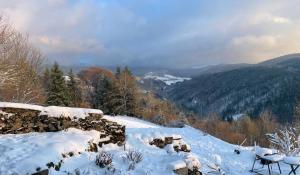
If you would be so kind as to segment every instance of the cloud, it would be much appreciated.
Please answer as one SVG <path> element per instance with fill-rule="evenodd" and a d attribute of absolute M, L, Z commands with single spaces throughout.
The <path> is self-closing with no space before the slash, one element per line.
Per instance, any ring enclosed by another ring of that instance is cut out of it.
<path fill-rule="evenodd" d="M 300 14 L 297 8 L 298 2 L 294 0 L 288 1 L 275 1 L 271 0 L 261 1 L 257 0 L 249 1 L 237 1 L 233 0 L 212 2 L 212 1 L 151 0 L 144 1 L 132 0 L 80 0 L 76 1 L 66 0 L 49 0 L 45 1 L 35 0 L 0 0 L 0 12 L 7 16 L 17 29 L 30 35 L 31 41 L 45 53 L 49 60 L 56 60 L 64 64 L 77 64 L 83 61 L 91 64 L 112 65 L 119 64 L 142 65 L 150 66 L 149 61 L 156 66 L 197 66 L 207 64 L 248 62 L 255 62 L 292 52 L 300 52 L 300 37 L 298 33 L 300 26 L 298 18 Z"/>
<path fill-rule="evenodd" d="M 278 38 L 278 36 L 253 36 L 249 35 L 247 36 L 243 36 L 235 38 L 233 40 L 232 44 L 236 47 L 248 47 L 252 48 L 256 46 L 262 46 L 266 48 L 270 48 L 274 47 L 277 43 L 276 38 Z"/>
<path fill-rule="evenodd" d="M 286 23 L 290 23 L 291 22 L 288 18 L 280 17 L 273 17 L 272 21 L 275 23 L 285 24 Z"/>

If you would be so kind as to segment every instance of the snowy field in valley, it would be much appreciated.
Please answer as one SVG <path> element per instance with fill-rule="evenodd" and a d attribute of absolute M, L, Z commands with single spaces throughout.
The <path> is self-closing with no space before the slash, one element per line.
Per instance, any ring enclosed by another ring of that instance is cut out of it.
<path fill-rule="evenodd" d="M 126 125 L 126 150 L 134 149 L 143 153 L 143 160 L 136 166 L 135 170 L 128 171 L 128 163 L 122 158 L 126 152 L 123 147 L 119 147 L 111 144 L 105 146 L 101 149 L 113 154 L 113 165 L 116 170 L 114 174 L 127 175 L 153 175 L 172 174 L 172 163 L 184 160 L 188 155 L 192 155 L 198 159 L 201 163 L 201 171 L 205 174 L 211 170 L 206 166 L 215 163 L 220 163 L 223 171 L 229 175 L 250 175 L 250 170 L 253 162 L 254 156 L 251 148 L 241 148 L 241 154 L 238 155 L 234 153 L 235 146 L 213 137 L 191 127 L 187 126 L 183 128 L 166 128 L 144 121 L 135 118 L 119 116 L 115 117 L 107 116 L 103 116 L 107 119 Z M 52 162 L 56 163 L 62 160 L 60 171 L 56 171 L 52 168 L 49 173 L 52 175 L 61 175 L 69 173 L 74 173 L 77 168 L 82 174 L 97 175 L 105 174 L 105 169 L 102 169 L 95 165 L 95 158 L 97 153 L 84 151 L 88 148 L 88 142 L 92 140 L 97 141 L 99 134 L 97 131 L 83 131 L 71 128 L 66 131 L 62 131 L 54 133 L 35 133 L 12 135 L 0 135 L 0 175 L 35 173 L 38 167 L 45 169 L 47 163 Z M 167 149 L 161 149 L 148 143 L 155 138 L 165 137 L 166 136 L 181 136 L 183 141 L 191 146 L 191 153 L 178 152 L 170 151 Z M 283 174 L 288 174 L 289 170 L 288 166 L 282 163 Z M 278 167 L 274 166 L 273 170 L 276 171 Z M 74 155 L 70 156 L 71 151 Z"/>
<path fill-rule="evenodd" d="M 178 82 L 182 82 L 187 80 L 191 80 L 191 78 L 179 77 L 178 77 L 171 75 L 167 74 L 159 75 L 155 75 L 154 73 L 150 72 L 145 75 L 144 79 L 149 79 L 158 80 L 163 82 L 167 85 L 170 85 L 178 83 Z"/>

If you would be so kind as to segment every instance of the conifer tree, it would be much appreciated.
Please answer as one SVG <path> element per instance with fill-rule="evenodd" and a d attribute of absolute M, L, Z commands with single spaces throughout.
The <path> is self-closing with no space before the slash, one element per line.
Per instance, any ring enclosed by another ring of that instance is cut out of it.
<path fill-rule="evenodd" d="M 69 79 L 68 79 L 67 83 L 68 95 L 69 93 L 70 106 L 76 107 L 80 107 L 82 100 L 82 94 L 80 89 L 78 85 L 78 83 L 75 78 L 75 76 L 72 70 L 73 69 L 71 69 L 68 74 Z"/>
<path fill-rule="evenodd" d="M 112 112 L 110 108 L 109 109 L 109 104 L 110 100 L 109 97 L 109 93 L 111 89 L 111 82 L 108 78 L 103 75 L 100 75 L 97 80 L 97 81 L 92 99 L 93 107 L 93 108 L 100 109 L 105 113 L 110 113 Z"/>
<path fill-rule="evenodd" d="M 118 83 L 113 81 L 111 84 L 111 87 L 108 93 L 107 102 L 107 107 L 109 110 L 111 115 L 119 115 L 124 114 L 122 104 L 122 97 L 120 93 L 120 88 Z"/>
<path fill-rule="evenodd" d="M 52 68 L 50 72 L 49 87 L 47 95 L 47 99 L 46 103 L 49 105 L 62 106 L 68 106 L 70 102 L 69 101 L 68 94 L 64 77 L 63 78 L 63 73 L 60 69 L 58 64 L 56 63 L 55 63 Z"/>
<path fill-rule="evenodd" d="M 50 81 L 50 72 L 47 66 L 46 68 L 43 75 L 43 84 L 45 91 L 46 95 L 48 93 Z"/>
<path fill-rule="evenodd" d="M 115 76 L 118 80 L 120 78 L 121 70 L 122 69 L 118 66 L 116 69 L 116 73 Z"/>

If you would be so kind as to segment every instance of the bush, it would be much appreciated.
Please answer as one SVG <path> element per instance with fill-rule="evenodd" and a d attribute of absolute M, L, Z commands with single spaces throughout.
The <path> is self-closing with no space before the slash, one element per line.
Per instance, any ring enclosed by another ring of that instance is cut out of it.
<path fill-rule="evenodd" d="M 156 116 L 152 119 L 152 122 L 157 124 L 160 125 L 165 126 L 167 122 L 165 116 L 158 115 Z"/>
<path fill-rule="evenodd" d="M 101 168 L 105 168 L 105 167 L 109 168 L 113 166 L 113 156 L 110 154 L 106 152 L 101 152 L 100 154 L 96 156 L 96 162 L 95 160 L 96 165 L 100 167 Z"/>
<path fill-rule="evenodd" d="M 168 127 L 179 128 L 183 128 L 185 125 L 186 124 L 185 121 L 179 120 L 172 120 L 174 121 L 170 121 L 167 125 Z"/>
<path fill-rule="evenodd" d="M 297 137 L 294 128 L 284 128 L 283 130 L 279 130 L 279 132 L 277 133 L 271 134 L 267 134 L 269 140 L 272 145 L 282 153 L 288 156 L 295 155 L 296 155 L 299 153 L 299 149 L 297 141 Z"/>
<path fill-rule="evenodd" d="M 134 170 L 136 165 L 137 164 L 143 160 L 143 156 L 141 152 L 134 150 L 130 150 L 126 153 L 125 157 L 125 161 L 126 160 L 130 162 L 128 170 Z"/>

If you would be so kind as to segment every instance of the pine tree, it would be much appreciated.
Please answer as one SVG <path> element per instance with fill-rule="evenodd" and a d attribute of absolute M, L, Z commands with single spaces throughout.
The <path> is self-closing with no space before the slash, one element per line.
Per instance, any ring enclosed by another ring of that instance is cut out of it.
<path fill-rule="evenodd" d="M 108 78 L 103 75 L 100 75 L 97 80 L 97 81 L 92 99 L 93 108 L 100 109 L 105 113 L 111 113 L 111 111 L 109 108 L 109 103 L 110 101 L 109 96 L 109 92 L 111 89 L 111 82 Z"/>
<path fill-rule="evenodd" d="M 66 86 L 65 80 L 63 76 L 63 72 L 60 69 L 58 64 L 56 63 L 55 63 L 52 68 L 50 73 L 49 86 L 48 92 L 47 95 L 47 99 L 46 103 L 49 105 L 62 106 L 68 106 L 70 102 L 69 103 L 68 92 Z"/>
<path fill-rule="evenodd" d="M 116 72 L 115 76 L 118 80 L 120 78 L 121 72 L 121 68 L 119 66 L 116 68 Z"/>
<path fill-rule="evenodd" d="M 75 78 L 75 76 L 72 70 L 73 69 L 71 69 L 68 74 L 69 79 L 67 83 L 68 95 L 69 93 L 70 106 L 76 107 L 80 107 L 82 100 L 82 94 L 80 88 L 78 87 L 78 83 Z"/>
<path fill-rule="evenodd" d="M 107 100 L 107 108 L 109 109 L 109 113 L 112 115 L 119 115 L 123 114 L 122 101 L 122 97 L 120 93 L 120 88 L 118 84 L 118 83 L 113 81 L 111 85 L 111 87 L 108 93 Z"/>
<path fill-rule="evenodd" d="M 50 72 L 48 68 L 49 67 L 47 67 L 44 72 L 43 77 L 43 84 L 45 91 L 46 95 L 48 93 L 50 84 Z"/>

